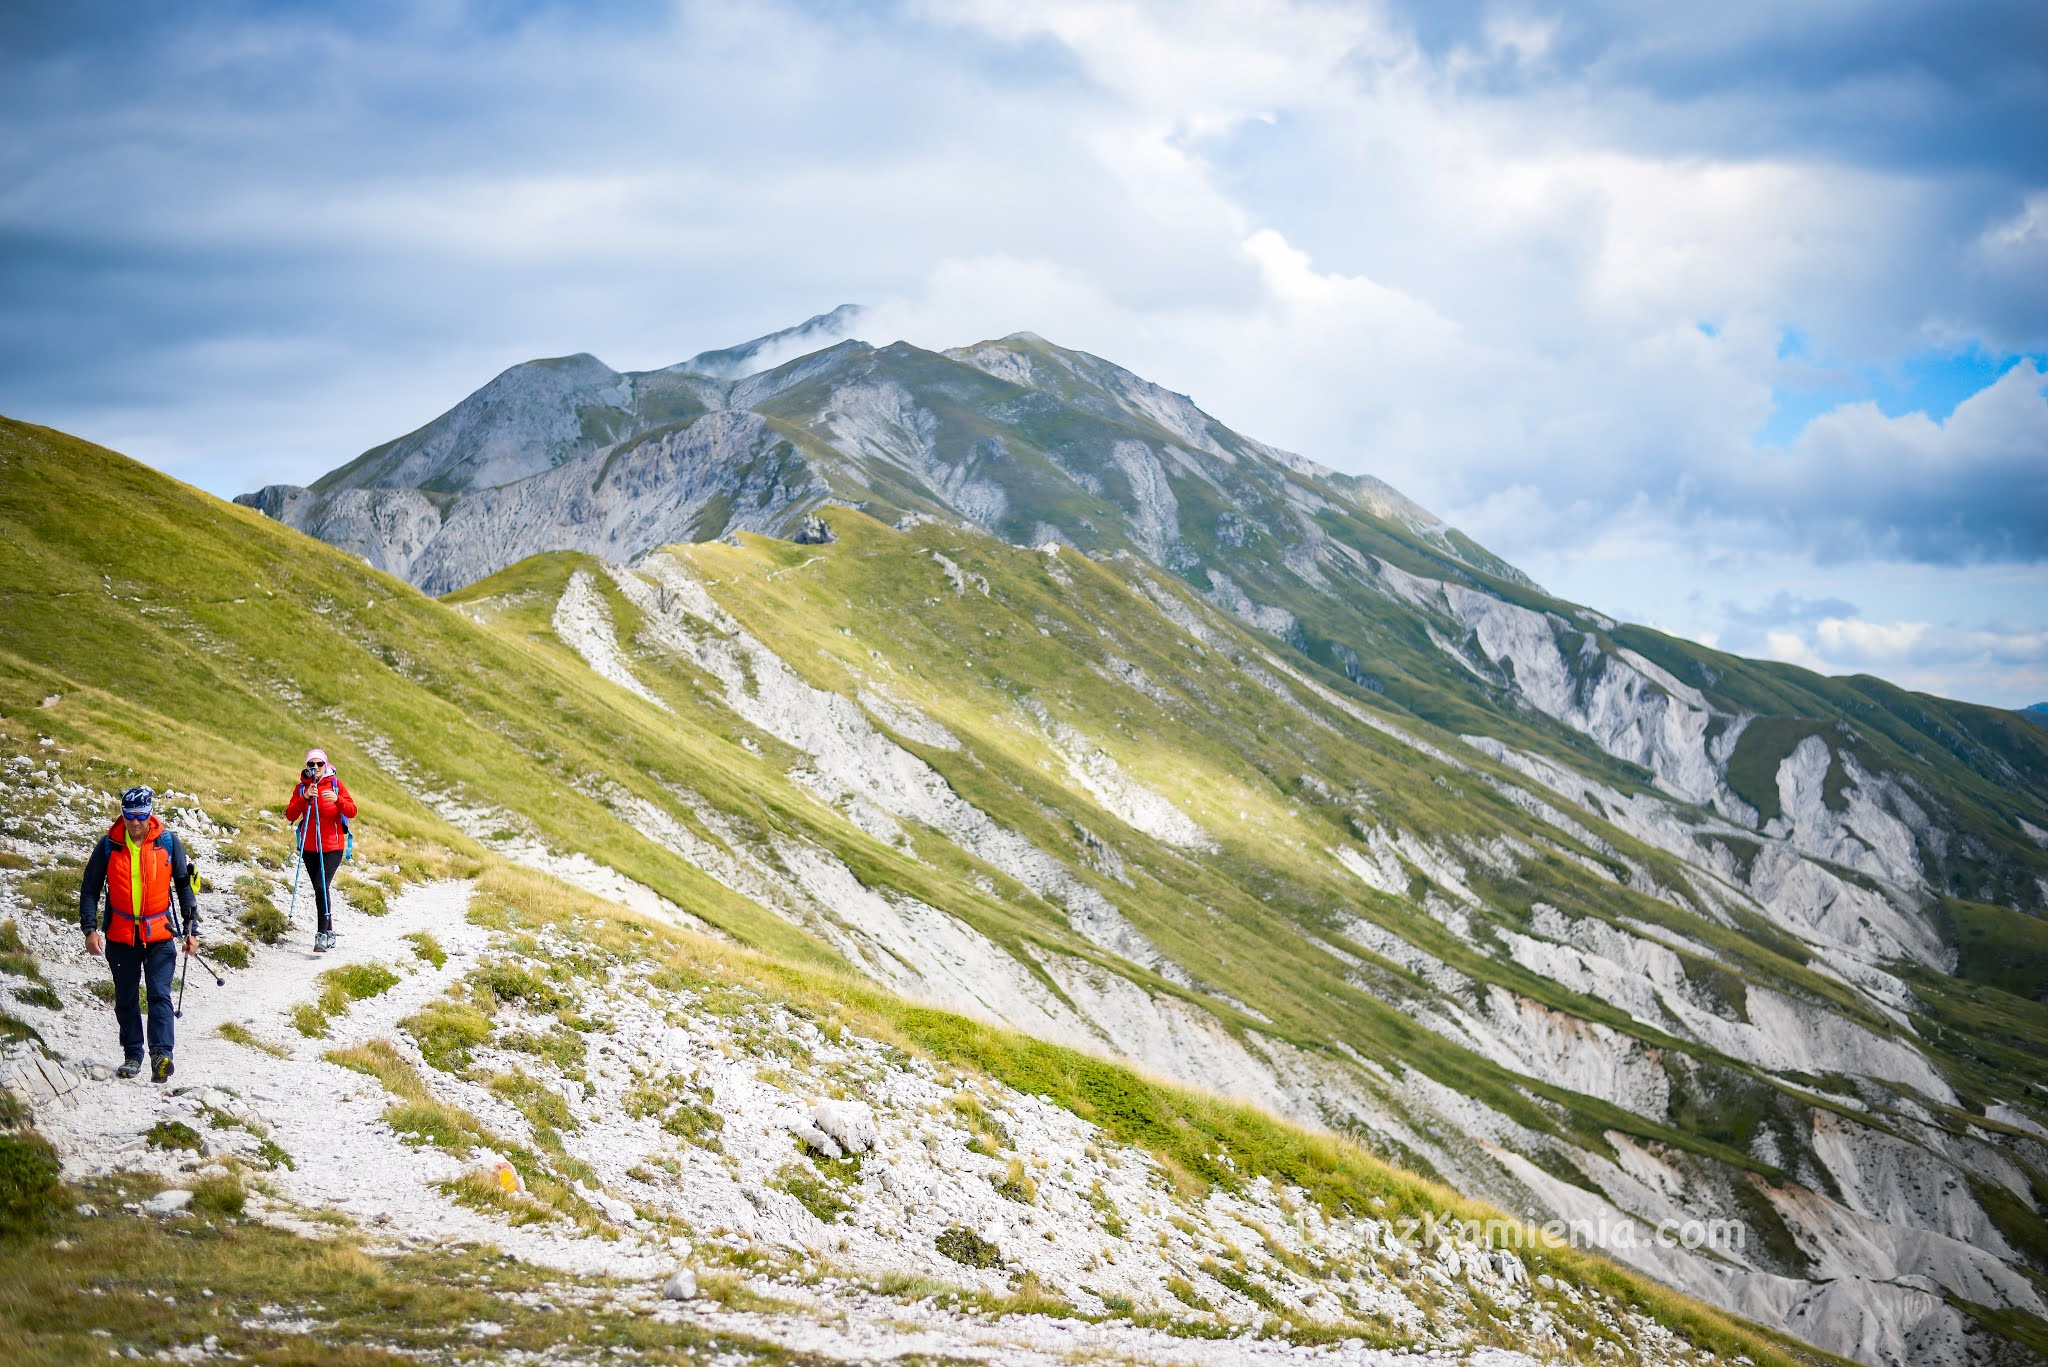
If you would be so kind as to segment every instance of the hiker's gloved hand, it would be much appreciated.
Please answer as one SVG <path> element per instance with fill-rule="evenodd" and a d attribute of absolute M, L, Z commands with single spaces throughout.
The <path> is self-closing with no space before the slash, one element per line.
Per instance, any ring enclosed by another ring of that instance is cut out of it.
<path fill-rule="evenodd" d="M 87 932 L 85 939 L 85 946 L 88 954 L 95 957 L 102 956 L 104 952 L 104 936 L 98 931 Z"/>
<path fill-rule="evenodd" d="M 184 949 L 187 954 L 198 954 L 198 937 L 195 933 L 184 936 Z"/>

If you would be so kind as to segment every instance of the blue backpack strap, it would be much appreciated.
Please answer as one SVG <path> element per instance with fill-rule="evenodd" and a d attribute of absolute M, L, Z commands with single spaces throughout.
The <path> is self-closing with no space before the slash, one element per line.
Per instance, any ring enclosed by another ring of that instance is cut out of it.
<path fill-rule="evenodd" d="M 341 862 L 347 862 L 352 855 L 353 839 L 352 820 L 341 812 L 338 805 L 341 787 L 338 774 L 332 777 L 337 803 L 335 817 L 344 832 L 346 838 Z"/>

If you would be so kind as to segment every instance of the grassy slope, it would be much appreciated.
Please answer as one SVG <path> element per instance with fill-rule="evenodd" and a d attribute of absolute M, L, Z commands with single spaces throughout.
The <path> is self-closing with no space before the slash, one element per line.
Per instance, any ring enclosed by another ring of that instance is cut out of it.
<path fill-rule="evenodd" d="M 821 686 L 847 693 L 878 673 L 967 742 L 965 752 L 922 752 L 964 796 L 1079 866 L 1085 858 L 1077 831 L 1049 814 L 1073 815 L 1129 853 L 1130 889 L 1097 877 L 1097 886 L 1176 960 L 1269 1018 L 1259 1028 L 1321 1051 L 1335 1041 L 1413 1066 L 1530 1124 L 1602 1148 L 1609 1128 L 1701 1150 L 1743 1167 L 1761 1166 L 1739 1151 L 1747 1135 L 1694 1136 L 1506 1072 L 1416 1024 L 1405 1007 L 1430 993 L 1392 966 L 1366 991 L 1325 948 L 1348 914 L 1364 914 L 1472 975 L 1754 1080 L 1748 1069 L 1643 1028 L 1618 1012 L 1462 943 L 1410 903 L 1369 891 L 1323 852 L 1352 839 L 1353 793 L 1364 793 L 1374 820 L 1439 836 L 1536 835 L 1531 819 L 1486 787 L 1316 705 L 1317 725 L 1161 619 L 1125 577 L 1133 569 L 1062 556 L 1063 585 L 1042 557 L 946 527 L 920 527 L 906 539 L 987 578 L 996 595 L 955 594 L 935 560 L 901 554 L 905 537 L 850 513 L 830 514 L 844 540 L 826 552 L 761 538 L 683 550 L 731 610 Z M 1882 1033 L 1894 1027 L 1787 956 L 1546 856 L 1494 890 L 1502 926 L 1521 929 L 1535 900 L 1621 924 L 1629 917 L 1672 923 L 1723 951 L 1748 977 L 1833 1004 Z M 1154 790 L 1168 794 L 1221 839 L 1218 854 L 1194 860 L 1126 825 L 1065 776 L 1065 765 L 1025 709 L 1026 701 L 1078 730 Z M 1171 695 L 1161 704 L 1078 664 L 1106 659 L 1105 638 Z M 967 897 L 941 903 L 1000 940 L 1016 930 Z M 1611 830 L 1612 842 L 1647 860 L 1653 856 Z M 1250 1022 L 1209 998 L 1202 1003 L 1242 1026 Z M 1707 979 L 1723 970 L 1693 959 L 1690 968 Z M 1483 935 L 1491 914 L 1473 913 Z"/>
<path fill-rule="evenodd" d="M 690 697 L 704 686 L 671 662 L 657 679 L 679 714 L 671 718 L 593 678 L 540 628 L 574 558 L 545 557 L 510 570 L 467 602 L 487 626 L 321 545 L 89 445 L 40 428 L 0 424 L 0 738 L 9 754 L 62 755 L 65 769 L 103 789 L 141 778 L 190 793 L 252 844 L 277 840 L 274 809 L 300 746 L 325 741 L 374 816 L 362 824 L 359 858 L 402 863 L 411 874 L 492 869 L 521 881 L 418 802 L 344 731 L 351 718 L 390 738 L 414 782 L 493 798 L 561 847 L 586 849 L 773 954 L 747 957 L 759 979 L 786 994 L 839 1004 L 917 1048 L 1053 1097 L 1207 1181 L 1207 1153 L 1243 1154 L 1234 1181 L 1265 1171 L 1340 1202 L 1387 1190 L 1423 1210 L 1447 1198 L 1336 1140 L 1309 1137 L 1258 1113 L 1142 1080 L 1123 1068 L 906 1003 L 819 967 L 834 961 L 819 945 L 630 835 L 572 784 L 592 772 L 626 784 L 652 766 L 735 803 L 788 762 L 765 737 L 761 761 L 732 741 L 730 716 Z M 267 1299 L 250 1278 L 283 1271 L 321 1289 L 353 1326 L 317 1352 L 348 1361 L 356 1336 L 392 1333 L 431 1342 L 433 1324 L 477 1309 L 430 1257 L 401 1286 L 342 1258 L 257 1231 L 232 1231 L 198 1243 L 150 1277 Z M 142 1343 L 161 1343 L 166 1320 L 119 1303 L 55 1326 L 49 1308 L 75 1299 L 51 1285 L 49 1261 L 20 1244 L 0 1245 L 0 1335 L 64 1357 L 83 1330 L 119 1322 Z M 1784 1361 L 1784 1347 L 1595 1259 L 1558 1249 L 1539 1256 L 1542 1265 L 1631 1299 L 1719 1350 Z M 125 1218 L 83 1225 L 66 1219 L 81 1255 L 64 1273 L 127 1265 L 162 1236 Z M 991 898 L 954 897 L 969 870 L 938 867 L 919 885 L 915 866 L 876 849 L 863 875 L 900 880 L 966 916 L 997 914 Z M 761 817 L 852 850 L 859 841 L 830 815 L 778 796 L 760 801 Z M 1020 915 L 1015 929 L 1072 951 L 1072 935 Z M 1234 794 L 1277 816 L 1291 801 L 1278 792 Z M 1184 881 L 1194 868 L 1162 849 L 1149 856 Z M 685 954 L 724 953 L 698 941 Z"/>
<path fill-rule="evenodd" d="M 622 703 L 565 649 L 548 651 L 484 628 L 400 582 L 241 507 L 221 502 L 84 442 L 10 422 L 0 430 L 0 716 L 73 744 L 97 738 L 116 770 L 165 785 L 239 793 L 242 807 L 281 807 L 298 757 L 308 744 L 325 744 L 377 817 L 364 832 L 466 843 L 407 788 L 474 793 L 517 814 L 557 848 L 582 849 L 741 937 L 801 957 L 831 957 L 823 947 L 624 827 L 575 783 L 599 772 L 657 802 L 664 794 L 649 772 L 694 770 L 707 747 L 747 757 L 712 728 L 725 723 L 700 707 L 703 732 L 672 724 L 621 724 Z M 393 737 L 413 782 L 404 785 L 375 762 L 371 737 Z"/>
<path fill-rule="evenodd" d="M 13 676 L 0 707 L 19 718 L 48 693 L 64 697 L 32 724 L 62 739 L 116 731 L 127 771 L 224 792 L 265 793 L 309 739 L 330 744 L 392 833 L 451 835 L 348 736 L 400 736 L 413 787 L 465 792 L 513 812 L 557 849 L 582 849 L 748 941 L 797 956 L 830 957 L 820 945 L 623 826 L 592 793 L 594 775 L 697 825 L 668 789 L 680 784 L 762 829 L 808 837 L 835 850 L 866 880 L 938 904 L 1013 947 L 1029 941 L 1091 957 L 1056 910 L 941 842 L 928 842 L 925 862 L 902 859 L 785 781 L 794 758 L 705 699 L 706 681 L 673 661 L 650 673 L 675 711 L 672 717 L 594 678 L 544 627 L 574 557 L 537 557 L 457 597 L 494 620 L 487 628 L 249 511 L 206 498 L 96 449 L 32 428 L 10 427 L 7 459 L 23 473 L 0 499 L 0 578 L 17 605 L 0 636 Z M 775 542 L 694 550 L 710 576 L 750 574 L 745 616 L 813 674 L 837 651 L 843 672 L 815 680 L 848 691 L 870 648 L 899 632 L 900 679 L 945 676 L 944 690 L 911 692 L 973 743 L 980 765 L 939 751 L 926 755 L 971 801 L 1079 864 L 1078 834 L 1050 814 L 1088 803 L 1016 712 L 989 722 L 988 697 L 1037 697 L 1161 792 L 1200 794 L 1189 810 L 1225 838 L 1220 858 L 1195 862 L 1098 812 L 1091 823 L 1134 851 L 1133 889 L 1094 879 L 1168 953 L 1274 1021 L 1276 1032 L 1314 1050 L 1341 1043 L 1414 1066 L 1530 1124 L 1603 1147 L 1608 1128 L 1679 1144 L 1753 1167 L 1719 1135 L 1710 1140 L 1523 1080 L 1421 1028 L 1404 1008 L 1398 973 L 1362 991 L 1320 945 L 1336 914 L 1357 910 L 1466 970 L 1569 1012 L 1640 1032 L 1613 1011 L 1453 942 L 1406 902 L 1375 896 L 1317 852 L 1348 837 L 1348 801 L 1327 802 L 1304 789 L 1302 755 L 1319 755 L 1324 790 L 1366 793 L 1380 820 L 1439 836 L 1533 833 L 1527 817 L 1487 790 L 1308 703 L 1320 726 L 1218 664 L 1165 622 L 1114 570 L 1072 558 L 1073 590 L 1056 584 L 1034 555 L 983 540 L 974 560 L 1014 601 L 996 637 L 930 561 L 925 585 L 904 572 L 892 532 L 848 530 L 870 540 L 823 556 Z M 1670 910 L 1551 858 L 1530 866 L 1509 908 L 1544 900 L 1581 914 L 1669 918 Z M 1186 704 L 1168 710 L 1073 668 L 1075 653 L 1102 629 Z M 1764 946 L 1728 944 L 1749 975 L 1827 999 L 1827 984 Z M 766 575 L 799 559 L 819 563 L 768 584 Z M 1656 863 L 1616 831 L 1612 841 Z"/>

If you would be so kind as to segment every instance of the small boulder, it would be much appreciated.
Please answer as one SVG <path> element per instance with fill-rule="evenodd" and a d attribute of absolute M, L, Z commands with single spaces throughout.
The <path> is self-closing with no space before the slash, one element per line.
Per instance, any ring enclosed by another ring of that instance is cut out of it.
<path fill-rule="evenodd" d="M 480 1153 L 479 1160 L 474 1169 L 506 1194 L 523 1194 L 526 1189 L 522 1178 L 510 1162 L 499 1155 L 485 1151 Z"/>
<path fill-rule="evenodd" d="M 661 1294 L 663 1299 L 680 1301 L 694 1299 L 698 1293 L 697 1279 L 693 1271 L 687 1268 L 677 1268 L 663 1285 Z"/>
<path fill-rule="evenodd" d="M 877 1131 L 872 1111 L 865 1103 L 829 1099 L 818 1102 L 812 1109 L 810 1117 L 816 1128 L 826 1134 L 848 1153 L 856 1154 L 872 1151 L 877 1143 Z"/>
<path fill-rule="evenodd" d="M 172 1214 L 185 1210 L 192 1201 L 194 1193 L 187 1189 L 172 1188 L 161 1192 L 142 1203 L 142 1210 L 152 1214 Z"/>
<path fill-rule="evenodd" d="M 636 1223 L 641 1218 L 630 1204 L 591 1184 L 583 1183 L 582 1189 L 587 1199 L 601 1210 L 608 1219 L 616 1223 Z"/>
<path fill-rule="evenodd" d="M 844 1156 L 844 1152 L 836 1140 L 817 1124 L 813 1116 L 792 1108 L 781 1112 L 777 1118 L 779 1124 L 807 1146 L 830 1160 Z"/>

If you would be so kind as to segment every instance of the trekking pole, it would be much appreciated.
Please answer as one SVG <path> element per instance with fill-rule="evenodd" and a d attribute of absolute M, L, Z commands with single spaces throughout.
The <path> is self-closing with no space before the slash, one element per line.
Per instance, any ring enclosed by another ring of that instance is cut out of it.
<path fill-rule="evenodd" d="M 316 778 L 311 798 L 311 815 L 313 823 L 315 844 L 320 847 L 318 853 L 321 886 L 316 892 L 316 935 L 320 912 L 324 910 L 331 925 L 331 893 L 327 882 L 328 872 L 325 860 L 324 836 L 321 832 L 318 798 L 320 780 Z"/>
<path fill-rule="evenodd" d="M 295 869 L 292 892 L 287 917 L 288 927 L 293 923 L 295 912 L 296 896 L 300 874 L 303 870 L 303 839 L 305 827 L 304 816 L 294 828 L 295 836 L 295 850 L 301 857 L 294 861 Z"/>
<path fill-rule="evenodd" d="M 217 987 L 225 987 L 225 981 L 216 968 L 204 955 L 196 951 L 186 950 L 184 958 L 184 969 L 180 976 L 178 999 L 173 1018 L 182 1019 L 182 1001 L 192 959 L 197 958 L 213 978 Z"/>

